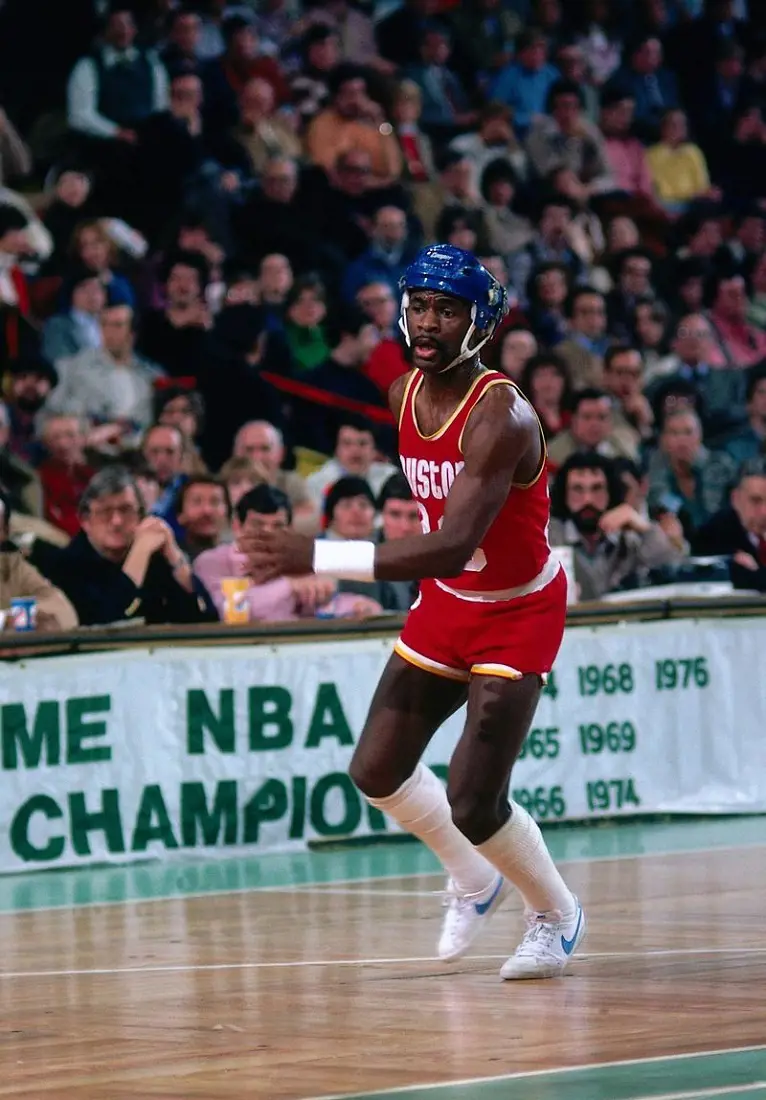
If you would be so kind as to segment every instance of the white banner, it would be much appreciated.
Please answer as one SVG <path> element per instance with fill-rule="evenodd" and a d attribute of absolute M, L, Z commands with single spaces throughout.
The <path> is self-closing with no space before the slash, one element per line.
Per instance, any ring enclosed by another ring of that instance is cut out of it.
<path fill-rule="evenodd" d="M 163 857 L 173 853 L 230 854 L 237 848 L 266 851 L 319 839 L 383 833 L 393 827 L 361 800 L 346 773 L 377 680 L 391 651 L 391 639 L 314 644 L 121 652 L 45 659 L 0 668 L 0 872 Z M 541 821 L 645 814 L 766 812 L 766 684 L 760 655 L 766 650 L 766 619 L 738 619 L 572 628 L 569 632 L 511 783 L 512 795 Z M 463 721 L 460 713 L 438 732 L 425 759 L 443 776 Z"/>

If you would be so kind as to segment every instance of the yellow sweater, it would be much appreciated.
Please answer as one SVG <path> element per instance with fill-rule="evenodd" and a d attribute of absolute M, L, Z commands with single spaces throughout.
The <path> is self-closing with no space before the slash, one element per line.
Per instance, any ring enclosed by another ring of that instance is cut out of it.
<path fill-rule="evenodd" d="M 690 200 L 705 193 L 711 187 L 704 155 L 699 147 L 691 143 L 686 143 L 674 148 L 659 142 L 647 150 L 647 159 L 657 197 L 664 202 L 681 202 Z"/>

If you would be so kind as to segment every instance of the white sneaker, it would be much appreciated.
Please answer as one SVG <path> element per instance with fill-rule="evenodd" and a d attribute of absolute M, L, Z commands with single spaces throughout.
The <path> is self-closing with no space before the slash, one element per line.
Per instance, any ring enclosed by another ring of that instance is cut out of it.
<path fill-rule="evenodd" d="M 445 903 L 447 908 L 438 945 L 438 957 L 444 961 L 453 961 L 463 956 L 510 892 L 512 886 L 502 875 L 498 875 L 489 891 L 468 895 L 461 895 L 457 891 L 452 880 L 448 880 Z"/>
<path fill-rule="evenodd" d="M 500 977 L 505 980 L 535 979 L 555 977 L 561 973 L 568 963 L 572 954 L 582 940 L 586 926 L 584 911 L 578 899 L 574 897 L 575 907 L 573 918 L 564 921 L 559 910 L 540 914 L 528 911 L 525 915 L 527 930 L 518 948 L 500 969 Z"/>

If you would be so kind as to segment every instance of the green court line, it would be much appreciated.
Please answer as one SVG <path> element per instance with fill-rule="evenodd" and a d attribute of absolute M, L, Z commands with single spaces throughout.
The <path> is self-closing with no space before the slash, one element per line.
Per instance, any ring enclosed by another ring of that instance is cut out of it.
<path fill-rule="evenodd" d="M 599 1064 L 549 1071 L 539 1071 L 441 1084 L 410 1086 L 384 1091 L 316 1097 L 312 1100 L 654 1100 L 666 1100 L 679 1095 L 686 1100 L 715 1096 L 717 1100 L 726 1100 L 727 1095 L 766 1098 L 766 1046 Z"/>
<path fill-rule="evenodd" d="M 441 870 L 436 858 L 422 845 L 400 840 L 393 842 L 256 855 L 244 854 L 221 858 L 168 858 L 151 862 L 50 871 L 0 877 L 0 914 L 37 910 L 135 902 L 318 885 L 436 874 Z M 740 817 L 732 818 L 675 821 L 667 823 L 627 822 L 589 826 L 561 825 L 546 831 L 546 838 L 556 861 L 571 862 L 634 858 L 663 854 L 766 845 L 766 817 Z"/>

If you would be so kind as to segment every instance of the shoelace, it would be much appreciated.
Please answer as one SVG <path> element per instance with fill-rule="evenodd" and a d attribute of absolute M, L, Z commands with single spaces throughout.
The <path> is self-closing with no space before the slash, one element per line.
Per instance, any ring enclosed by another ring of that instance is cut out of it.
<path fill-rule="evenodd" d="M 450 878 L 444 890 L 440 892 L 442 899 L 442 907 L 447 908 L 454 907 L 459 909 L 471 904 L 471 900 L 458 892 L 453 881 Z"/>
<path fill-rule="evenodd" d="M 515 955 L 537 954 L 535 947 L 539 944 L 545 950 L 551 950 L 560 926 L 559 922 L 553 921 L 542 921 L 533 917 L 528 919 L 528 926 L 522 941 L 516 951 Z"/>
<path fill-rule="evenodd" d="M 466 908 L 470 908 L 481 895 L 477 894 L 469 895 L 462 895 L 456 888 L 454 883 L 450 878 L 444 890 L 439 892 L 441 895 L 443 908 L 453 907 L 459 910 Z"/>

